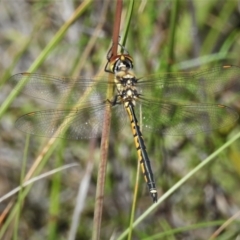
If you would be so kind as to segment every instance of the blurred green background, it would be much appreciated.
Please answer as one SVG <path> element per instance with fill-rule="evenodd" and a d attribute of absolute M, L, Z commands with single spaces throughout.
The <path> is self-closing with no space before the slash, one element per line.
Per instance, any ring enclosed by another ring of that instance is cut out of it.
<path fill-rule="evenodd" d="M 135 1 L 126 47 L 133 58 L 136 76 L 142 76 L 164 71 L 187 71 L 219 65 L 230 64 L 240 66 L 240 2 L 236 0 L 181 0 L 175 5 L 176 1 L 151 1 Z M 133 231 L 133 239 L 192 239 L 208 239 L 218 226 L 240 210 L 240 142 L 237 141 L 224 151 L 209 165 L 200 171 L 177 191 L 166 200 Z M 90 141 L 73 141 L 60 139 L 47 158 L 48 161 L 41 172 L 45 172 L 63 164 L 77 162 L 80 166 L 63 171 L 60 175 L 49 177 L 34 184 L 24 202 L 18 227 L 18 239 L 67 239 L 77 195 L 78 187 L 86 173 L 88 161 L 93 161 L 94 165 L 89 184 L 76 239 L 90 239 L 94 207 L 98 163 L 100 154 L 100 140 L 96 140 L 93 152 Z M 11 0 L 3 0 L 0 4 L 0 101 L 3 105 L 13 86 L 8 83 L 9 77 L 15 73 L 27 71 L 31 65 L 71 15 L 81 2 L 72 0 L 60 1 L 41 0 L 37 1 Z M 115 10 L 115 1 L 95 1 L 90 2 L 74 24 L 67 30 L 62 39 L 50 52 L 46 59 L 39 65 L 36 72 L 62 76 L 93 76 L 101 71 L 106 63 L 106 55 L 110 47 Z M 165 192 L 192 169 L 240 130 L 239 121 L 233 127 L 223 131 L 219 131 L 188 137 L 163 137 L 150 133 L 143 134 L 153 167 L 159 195 Z M 106 180 L 101 239 L 113 239 L 128 227 L 137 163 L 137 156 L 129 125 L 128 131 L 120 131 L 111 139 Z M 22 166 L 26 135 L 16 129 L 14 123 L 17 117 L 34 110 L 48 109 L 48 105 L 20 93 L 14 100 L 1 117 L 0 122 L 0 197 L 19 185 Z M 221 93 L 221 103 L 228 105 L 240 113 L 240 78 L 235 88 Z M 31 165 L 49 140 L 31 135 L 27 158 L 27 170 Z M 144 181 L 141 174 L 136 213 L 137 217 L 144 212 L 152 203 Z M 217 239 L 236 239 L 240 236 L 239 220 L 229 225 Z M 128 8 L 128 1 L 124 1 L 122 20 L 123 32 Z M 188 230 L 175 234 L 171 230 L 196 225 L 195 230 Z M 0 211 L 4 211 L 10 199 L 0 203 Z M 153 238 L 155 234 L 167 232 L 171 231 L 168 236 Z M 171 17 L 176 6 L 176 22 L 171 25 Z M 221 222 L 212 226 L 209 222 L 219 221 Z M 90 150 L 94 156 L 89 160 Z M 12 228 L 8 227 L 8 237 Z M 197 226 L 201 222 L 204 226 Z"/>

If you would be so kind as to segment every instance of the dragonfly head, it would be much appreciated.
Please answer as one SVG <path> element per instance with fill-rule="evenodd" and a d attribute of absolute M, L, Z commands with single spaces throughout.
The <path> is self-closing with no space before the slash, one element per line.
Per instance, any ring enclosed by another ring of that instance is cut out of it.
<path fill-rule="evenodd" d="M 111 59 L 109 63 L 109 67 L 111 72 L 116 74 L 117 73 L 121 71 L 128 71 L 133 69 L 133 61 L 132 57 L 128 54 L 121 54 L 116 56 L 112 58 Z"/>

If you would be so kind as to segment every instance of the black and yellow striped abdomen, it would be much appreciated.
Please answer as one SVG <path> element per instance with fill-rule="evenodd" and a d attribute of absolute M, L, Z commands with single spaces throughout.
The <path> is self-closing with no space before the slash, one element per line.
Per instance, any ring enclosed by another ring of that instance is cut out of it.
<path fill-rule="evenodd" d="M 150 194 L 151 194 L 153 201 L 153 202 L 157 202 L 157 193 L 155 184 L 151 167 L 150 161 L 148 157 L 142 134 L 140 129 L 138 123 L 134 110 L 134 106 L 132 102 L 129 102 L 125 103 L 125 108 L 127 112 L 130 119 L 132 132 L 133 133 L 135 145 L 137 150 L 138 158 L 139 161 L 141 166 L 142 171 L 144 175 L 144 178 L 148 186 Z"/>

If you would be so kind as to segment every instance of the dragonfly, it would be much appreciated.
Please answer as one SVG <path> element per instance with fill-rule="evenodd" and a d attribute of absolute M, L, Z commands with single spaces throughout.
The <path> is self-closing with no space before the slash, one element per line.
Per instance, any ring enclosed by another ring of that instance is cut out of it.
<path fill-rule="evenodd" d="M 130 125 L 141 168 L 153 202 L 157 202 L 158 196 L 152 169 L 143 136 L 143 131 L 151 131 L 160 136 L 165 135 L 190 135 L 227 127 L 234 124 L 238 119 L 238 113 L 230 107 L 220 104 L 211 103 L 214 94 L 219 93 L 230 86 L 229 83 L 233 83 L 240 79 L 240 67 L 231 65 L 217 66 L 201 71 L 174 73 L 159 73 L 138 78 L 133 71 L 133 59 L 125 49 L 114 56 L 108 55 L 105 69 L 106 75 L 94 78 L 88 78 L 84 77 L 72 78 L 25 72 L 14 75 L 9 79 L 15 85 L 25 81 L 27 82 L 21 91 L 34 98 L 38 98 L 57 105 L 56 108 L 28 113 L 17 119 L 16 126 L 21 131 L 35 135 L 49 137 L 57 137 L 76 140 L 100 137 L 103 127 L 106 105 L 110 106 L 112 113 L 112 127 L 114 131 L 122 130 L 125 125 Z M 108 88 L 113 90 L 112 96 L 107 98 L 106 93 Z M 109 73 L 113 77 L 113 81 L 108 80 Z M 140 116 L 141 125 L 137 122 Z"/>

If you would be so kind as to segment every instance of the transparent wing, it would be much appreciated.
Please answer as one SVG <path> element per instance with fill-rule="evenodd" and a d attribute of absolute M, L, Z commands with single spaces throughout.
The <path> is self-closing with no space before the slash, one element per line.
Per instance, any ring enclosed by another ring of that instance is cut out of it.
<path fill-rule="evenodd" d="M 24 87 L 21 91 L 27 95 L 37 98 L 42 99 L 49 102 L 56 103 L 63 103 L 69 105 L 73 105 L 81 99 L 82 103 L 86 105 L 90 104 L 93 100 L 97 104 L 102 102 L 103 98 L 106 96 L 106 90 L 108 86 L 112 87 L 114 83 L 108 83 L 108 76 L 104 76 L 93 79 L 81 78 L 70 78 L 34 73 L 20 73 L 12 76 L 9 81 L 15 85 L 20 82 L 27 81 L 26 85 Z M 88 98 L 89 94 L 91 94 L 91 98 Z"/>
<path fill-rule="evenodd" d="M 168 74 L 158 74 L 138 79 L 136 86 L 141 96 L 138 102 L 142 104 L 143 120 L 143 125 L 146 129 L 159 131 L 160 133 L 174 135 L 193 134 L 224 127 L 234 123 L 238 118 L 238 114 L 231 109 L 223 105 L 205 104 L 179 104 L 183 100 L 206 100 L 206 94 L 217 92 L 221 90 L 228 81 L 233 82 L 240 79 L 240 68 L 235 66 L 226 66 L 224 67 L 216 67 L 200 72 Z M 29 80 L 23 90 L 24 93 L 36 98 L 40 98 L 53 103 L 64 103 L 73 104 L 79 101 L 80 99 L 83 107 L 75 108 L 71 110 L 49 110 L 36 112 L 24 115 L 18 119 L 16 124 L 19 129 L 25 132 L 42 136 L 53 137 L 61 137 L 74 139 L 95 137 L 100 134 L 103 126 L 104 107 L 106 103 L 106 93 L 107 87 L 113 87 L 115 83 L 108 83 L 106 76 L 93 79 L 78 78 L 73 79 L 33 73 L 22 73 L 11 76 L 10 81 L 15 84 L 22 81 Z M 120 129 L 126 124 L 126 114 L 123 106 L 116 105 L 113 109 L 114 127 Z M 172 99 L 177 99 L 176 103 Z"/>
<path fill-rule="evenodd" d="M 213 93 L 216 93 L 224 89 L 233 87 L 239 83 L 240 77 L 240 67 L 234 66 L 219 66 L 213 67 L 209 69 L 197 72 L 169 73 L 152 75 L 141 78 L 138 79 L 138 83 L 139 93 L 141 93 L 143 98 L 166 99 L 182 101 L 201 101 L 205 100 L 206 102 L 206 97 Z"/>
<path fill-rule="evenodd" d="M 143 99 L 153 98 L 157 100 L 164 99 L 178 99 L 179 101 L 186 100 L 198 101 L 205 100 L 209 94 L 219 92 L 225 88 L 229 88 L 236 84 L 236 80 L 240 80 L 240 68 L 236 66 L 227 66 L 217 66 L 203 71 L 195 72 L 190 72 L 155 74 L 138 79 L 137 87 L 138 93 L 142 94 Z M 84 103 L 89 104 L 89 100 L 99 103 L 103 100 L 102 95 L 105 94 L 107 88 L 114 86 L 114 83 L 109 83 L 107 75 L 93 79 L 81 78 L 70 78 L 55 76 L 33 73 L 21 73 L 12 76 L 9 81 L 16 85 L 19 82 L 27 79 L 27 83 L 23 90 L 24 93 L 35 98 L 43 99 L 50 102 L 57 103 L 63 102 L 67 104 L 74 104 L 81 98 L 83 98 Z M 91 99 L 86 99 L 83 97 L 91 92 Z"/>
<path fill-rule="evenodd" d="M 16 123 L 16 127 L 20 130 L 27 133 L 40 136 L 49 137 L 56 137 L 76 140 L 81 139 L 93 138 L 97 137 L 101 134 L 103 126 L 104 116 L 106 104 L 110 103 L 104 103 L 96 106 L 90 106 L 81 108 L 77 108 L 69 110 L 48 110 L 33 112 L 24 115 L 17 119 Z M 123 106 L 117 106 L 112 108 L 113 112 L 112 123 L 114 129 L 117 130 L 125 120 L 125 124 L 127 124 L 126 117 Z M 120 125 L 117 123 L 120 122 Z"/>
<path fill-rule="evenodd" d="M 237 121 L 239 115 L 235 111 L 228 107 L 222 105 L 206 104 L 200 104 L 182 105 L 171 103 L 165 103 L 145 102 L 142 106 L 142 115 L 143 129 L 151 131 L 156 131 L 160 134 L 173 135 L 184 135 L 195 134 L 201 132 L 207 132 L 215 129 L 227 127 Z M 97 106 L 82 108 L 77 108 L 70 110 L 48 110 L 29 113 L 20 117 L 16 123 L 17 128 L 24 132 L 36 135 L 48 137 L 56 137 L 74 139 L 94 138 L 100 135 L 102 131 L 104 118 L 105 106 L 108 102 Z M 129 120 L 123 106 L 115 105 L 117 106 L 112 107 L 113 112 L 112 121 L 112 128 L 116 131 L 129 124 L 130 125 Z M 135 108 L 137 117 L 140 116 L 138 107 Z"/>
<path fill-rule="evenodd" d="M 162 134 L 171 135 L 186 135 L 195 134 L 201 132 L 206 132 L 211 131 L 215 129 L 223 128 L 231 125 L 236 122 L 239 116 L 237 112 L 230 108 L 222 105 L 206 104 L 202 104 L 180 105 L 176 103 L 163 102 L 161 103 L 149 102 L 142 104 L 142 119 L 144 130 L 157 131 Z"/>

